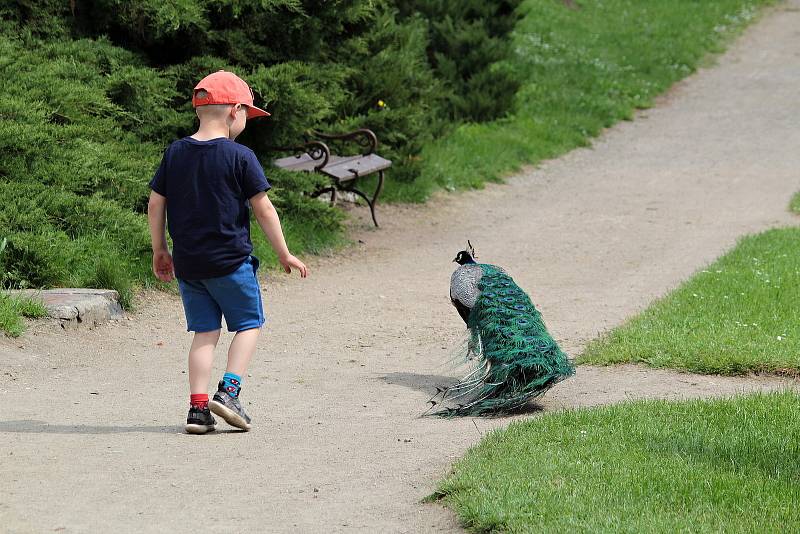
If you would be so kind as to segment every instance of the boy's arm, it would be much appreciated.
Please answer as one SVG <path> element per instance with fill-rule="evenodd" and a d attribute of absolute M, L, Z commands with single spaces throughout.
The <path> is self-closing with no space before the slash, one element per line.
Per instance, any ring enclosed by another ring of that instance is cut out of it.
<path fill-rule="evenodd" d="M 153 272 L 158 279 L 165 282 L 171 281 L 174 277 L 174 269 L 172 257 L 168 249 L 165 232 L 166 216 L 166 197 L 165 197 L 151 190 L 148 206 L 148 220 L 150 229 L 152 250 L 153 250 L 153 260 L 152 264 Z"/>
<path fill-rule="evenodd" d="M 278 256 L 279 261 L 286 272 L 291 273 L 292 267 L 298 269 L 302 278 L 307 277 L 308 271 L 307 267 L 298 259 L 290 253 L 286 244 L 277 212 L 265 192 L 260 192 L 249 199 L 250 204 L 259 225 L 266 236 L 272 247 Z"/>

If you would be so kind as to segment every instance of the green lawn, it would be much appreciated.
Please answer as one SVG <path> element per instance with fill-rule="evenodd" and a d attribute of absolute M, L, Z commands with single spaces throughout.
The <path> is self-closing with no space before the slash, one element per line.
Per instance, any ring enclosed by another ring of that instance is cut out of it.
<path fill-rule="evenodd" d="M 328 226 L 322 225 L 298 224 L 288 218 L 282 221 L 285 236 L 292 252 L 299 255 L 304 254 L 322 254 L 331 252 L 347 243 L 346 237 L 339 231 Z M 264 266 L 268 268 L 279 268 L 279 263 L 277 257 L 257 223 L 254 219 L 251 223 L 251 235 L 254 248 L 253 254 L 257 256 Z M 365 206 L 363 209 L 368 210 Z"/>
<path fill-rule="evenodd" d="M 702 373 L 739 374 L 750 372 L 800 372 L 800 228 L 785 228 L 772 230 L 742 239 L 735 248 L 639 315 L 588 346 L 578 362 L 593 364 L 613 364 L 625 362 L 640 362 L 656 367 L 667 367 Z"/>
<path fill-rule="evenodd" d="M 795 213 L 800 214 L 800 191 L 793 196 L 793 197 L 790 203 L 790 211 L 794 212 Z"/>
<path fill-rule="evenodd" d="M 480 187 L 487 181 L 497 181 L 521 165 L 555 157 L 575 148 L 589 143 L 589 139 L 620 120 L 632 119 L 635 109 L 650 107 L 655 97 L 708 61 L 708 54 L 722 51 L 726 43 L 758 15 L 760 6 L 775 3 L 770 0 L 735 0 L 648 2 L 633 0 L 578 1 L 579 9 L 570 9 L 562 0 L 527 0 L 521 7 L 524 15 L 514 31 L 515 58 L 505 64 L 496 65 L 497 70 L 511 70 L 523 84 L 517 94 L 513 112 L 505 119 L 485 124 L 465 124 L 425 149 L 421 156 L 423 165 L 422 176 L 411 184 L 388 183 L 387 197 L 402 200 L 424 200 L 434 189 L 443 188 L 448 190 Z"/>
<path fill-rule="evenodd" d="M 507 429 L 492 432 L 455 465 L 453 474 L 442 482 L 436 495 L 455 510 L 468 528 L 476 532 L 776 532 L 796 529 L 800 522 L 800 397 L 791 392 L 720 400 L 682 402 L 642 401 L 594 409 L 561 412 L 510 425 Z"/>
<path fill-rule="evenodd" d="M 46 310 L 42 304 L 34 300 L 12 296 L 0 292 L 0 330 L 9 336 L 14 337 L 21 335 L 24 330 L 24 323 L 22 317 L 40 318 L 46 316 Z"/>

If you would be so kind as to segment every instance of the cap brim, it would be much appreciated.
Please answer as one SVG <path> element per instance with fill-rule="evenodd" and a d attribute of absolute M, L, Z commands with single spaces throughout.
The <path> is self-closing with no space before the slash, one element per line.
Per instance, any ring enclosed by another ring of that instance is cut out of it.
<path fill-rule="evenodd" d="M 260 117 L 270 116 L 271 114 L 260 108 L 253 106 L 247 106 L 247 118 L 252 119 Z"/>

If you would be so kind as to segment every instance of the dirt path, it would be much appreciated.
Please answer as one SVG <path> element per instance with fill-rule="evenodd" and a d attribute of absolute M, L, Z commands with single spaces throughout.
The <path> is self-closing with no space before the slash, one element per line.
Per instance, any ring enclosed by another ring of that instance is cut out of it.
<path fill-rule="evenodd" d="M 356 229 L 364 243 L 339 256 L 313 261 L 313 277 L 305 282 L 278 276 L 265 286 L 270 324 L 243 391 L 257 426 L 248 434 L 222 432 L 202 438 L 180 433 L 186 406 L 184 359 L 188 343 L 177 298 L 151 294 L 131 320 L 80 333 L 50 333 L 40 325 L 22 340 L 0 340 L 2 416 L 0 422 L 0 524 L 9 532 L 190 532 L 219 528 L 239 532 L 419 532 L 457 530 L 455 518 L 440 506 L 418 504 L 455 460 L 486 431 L 509 420 L 418 419 L 432 386 L 450 371 L 442 365 L 462 328 L 445 295 L 454 254 L 469 237 L 483 260 L 506 266 L 540 306 L 554 335 L 574 354 L 589 339 L 639 310 L 725 250 L 742 234 L 793 222 L 785 210 L 790 194 L 800 187 L 800 122 L 797 95 L 800 79 L 800 0 L 792 0 L 751 29 L 714 67 L 679 85 L 655 108 L 611 130 L 590 149 L 579 150 L 485 191 L 441 198 L 424 207 L 382 207 L 383 230 Z M 558 386 L 541 402 L 545 410 L 614 402 L 628 398 L 706 396 L 782 386 L 780 379 L 701 377 L 629 366 L 608 369 L 581 367 L 576 377 Z"/>

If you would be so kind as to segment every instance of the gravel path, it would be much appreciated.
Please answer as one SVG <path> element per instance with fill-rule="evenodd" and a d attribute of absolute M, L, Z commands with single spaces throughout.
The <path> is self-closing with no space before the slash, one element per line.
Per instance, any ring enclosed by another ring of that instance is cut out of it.
<path fill-rule="evenodd" d="M 419 504 L 458 457 L 486 431 L 510 419 L 419 419 L 433 385 L 451 372 L 444 362 L 462 332 L 461 321 L 448 302 L 447 287 L 454 254 L 469 237 L 483 261 L 503 265 L 534 298 L 556 338 L 574 355 L 590 339 L 635 313 L 733 245 L 739 235 L 794 222 L 785 209 L 791 194 L 799 188 L 800 148 L 800 0 L 792 0 L 770 12 L 710 68 L 678 85 L 654 108 L 610 130 L 589 149 L 578 150 L 483 191 L 442 197 L 423 207 L 382 206 L 382 231 L 371 231 L 365 222 L 356 222 L 355 235 L 364 242 L 339 255 L 312 261 L 313 275 L 307 282 L 276 275 L 264 286 L 270 321 L 242 393 L 257 424 L 250 434 L 223 432 L 201 438 L 180 433 L 186 408 L 185 351 L 189 342 L 176 296 L 146 294 L 137 313 L 127 320 L 88 331 L 57 333 L 41 322 L 19 340 L 0 340 L 0 395 L 4 408 L 0 424 L 0 523 L 6 532 L 195 532 L 221 528 L 237 532 L 426 532 L 459 530 L 453 515 L 436 504 Z M 540 403 L 544 411 L 645 397 L 683 398 L 782 387 L 780 379 L 706 377 L 624 366 L 612 368 L 579 367 L 577 376 L 553 389 Z M 219 356 L 215 376 L 222 373 L 223 358 Z"/>

